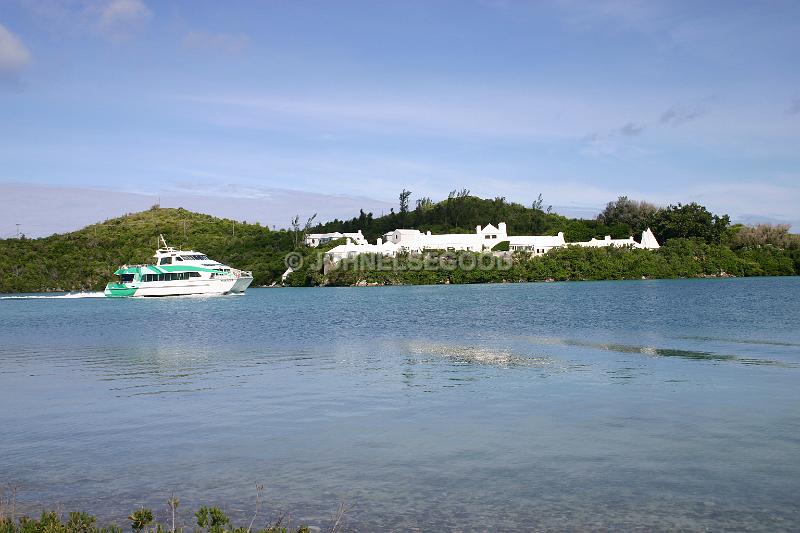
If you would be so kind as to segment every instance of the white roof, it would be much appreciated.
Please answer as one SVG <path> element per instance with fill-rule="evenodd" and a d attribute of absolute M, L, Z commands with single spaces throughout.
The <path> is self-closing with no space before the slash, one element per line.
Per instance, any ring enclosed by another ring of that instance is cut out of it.
<path fill-rule="evenodd" d="M 306 238 L 314 238 L 318 239 L 325 238 L 340 238 L 344 236 L 341 232 L 332 232 L 330 233 L 316 233 L 308 234 Z"/>
<path fill-rule="evenodd" d="M 589 241 L 582 242 L 568 243 L 571 245 L 594 247 L 617 246 L 630 246 L 628 245 L 639 246 L 632 237 L 625 239 L 611 239 L 609 235 L 603 239 L 599 239 L 593 238 Z"/>
<path fill-rule="evenodd" d="M 483 237 L 478 238 L 475 234 L 444 234 L 442 235 L 425 235 L 421 242 L 423 245 L 440 244 L 444 245 L 449 243 L 458 244 L 464 244 L 483 243 Z"/>
<path fill-rule="evenodd" d="M 327 254 L 337 255 L 346 254 L 351 252 L 364 253 L 377 253 L 396 252 L 400 247 L 400 245 L 389 242 L 385 242 L 379 245 L 375 244 L 361 244 L 349 243 L 336 246 L 327 252 Z"/>
<path fill-rule="evenodd" d="M 641 244 L 642 247 L 648 249 L 656 249 L 661 248 L 656 238 L 649 227 L 642 233 Z"/>
<path fill-rule="evenodd" d="M 559 235 L 555 236 L 509 236 L 509 245 L 520 246 L 560 246 L 565 243 L 563 235 Z"/>

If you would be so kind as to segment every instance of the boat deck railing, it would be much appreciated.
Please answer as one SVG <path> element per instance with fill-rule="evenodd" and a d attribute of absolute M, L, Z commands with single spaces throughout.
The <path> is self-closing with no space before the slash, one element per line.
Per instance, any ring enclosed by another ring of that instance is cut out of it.
<path fill-rule="evenodd" d="M 252 272 L 253 271 L 247 271 L 231 268 L 231 273 L 235 275 L 237 278 L 246 277 L 253 277 Z"/>

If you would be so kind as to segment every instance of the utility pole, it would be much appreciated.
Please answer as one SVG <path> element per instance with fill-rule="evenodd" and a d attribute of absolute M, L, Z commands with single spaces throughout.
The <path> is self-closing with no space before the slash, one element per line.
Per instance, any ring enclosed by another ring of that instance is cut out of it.
<path fill-rule="evenodd" d="M 186 244 L 187 239 L 186 236 L 186 220 L 183 220 L 183 225 L 184 241 Z"/>
<path fill-rule="evenodd" d="M 20 224 L 18 223 L 16 224 L 17 232 L 17 239 L 20 239 Z"/>
<path fill-rule="evenodd" d="M 235 239 L 235 223 L 236 223 L 234 219 L 232 229 L 232 235 Z"/>

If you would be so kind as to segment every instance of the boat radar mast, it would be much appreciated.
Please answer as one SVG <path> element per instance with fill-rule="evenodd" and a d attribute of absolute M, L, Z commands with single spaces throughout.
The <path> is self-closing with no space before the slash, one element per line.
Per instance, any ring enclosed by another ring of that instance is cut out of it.
<path fill-rule="evenodd" d="M 163 245 L 162 250 L 167 251 L 174 251 L 175 249 L 173 248 L 168 246 L 163 235 L 164 234 L 159 234 L 159 243 Z"/>

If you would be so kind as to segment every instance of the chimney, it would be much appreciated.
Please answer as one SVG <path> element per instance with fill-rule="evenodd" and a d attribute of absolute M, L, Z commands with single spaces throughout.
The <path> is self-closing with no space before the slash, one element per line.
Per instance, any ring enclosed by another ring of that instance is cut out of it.
<path fill-rule="evenodd" d="M 480 233 L 482 228 L 481 229 L 481 225 L 477 225 L 476 228 L 476 233 Z"/>
<path fill-rule="evenodd" d="M 379 236 L 376 241 L 376 245 L 381 246 L 382 244 L 382 240 Z"/>
<path fill-rule="evenodd" d="M 609 241 L 611 240 L 611 236 L 610 235 L 606 235 L 605 237 L 605 241 Z"/>
<path fill-rule="evenodd" d="M 500 222 L 498 225 L 499 234 L 500 233 L 505 235 L 506 233 L 507 235 L 507 226 L 505 222 Z"/>

